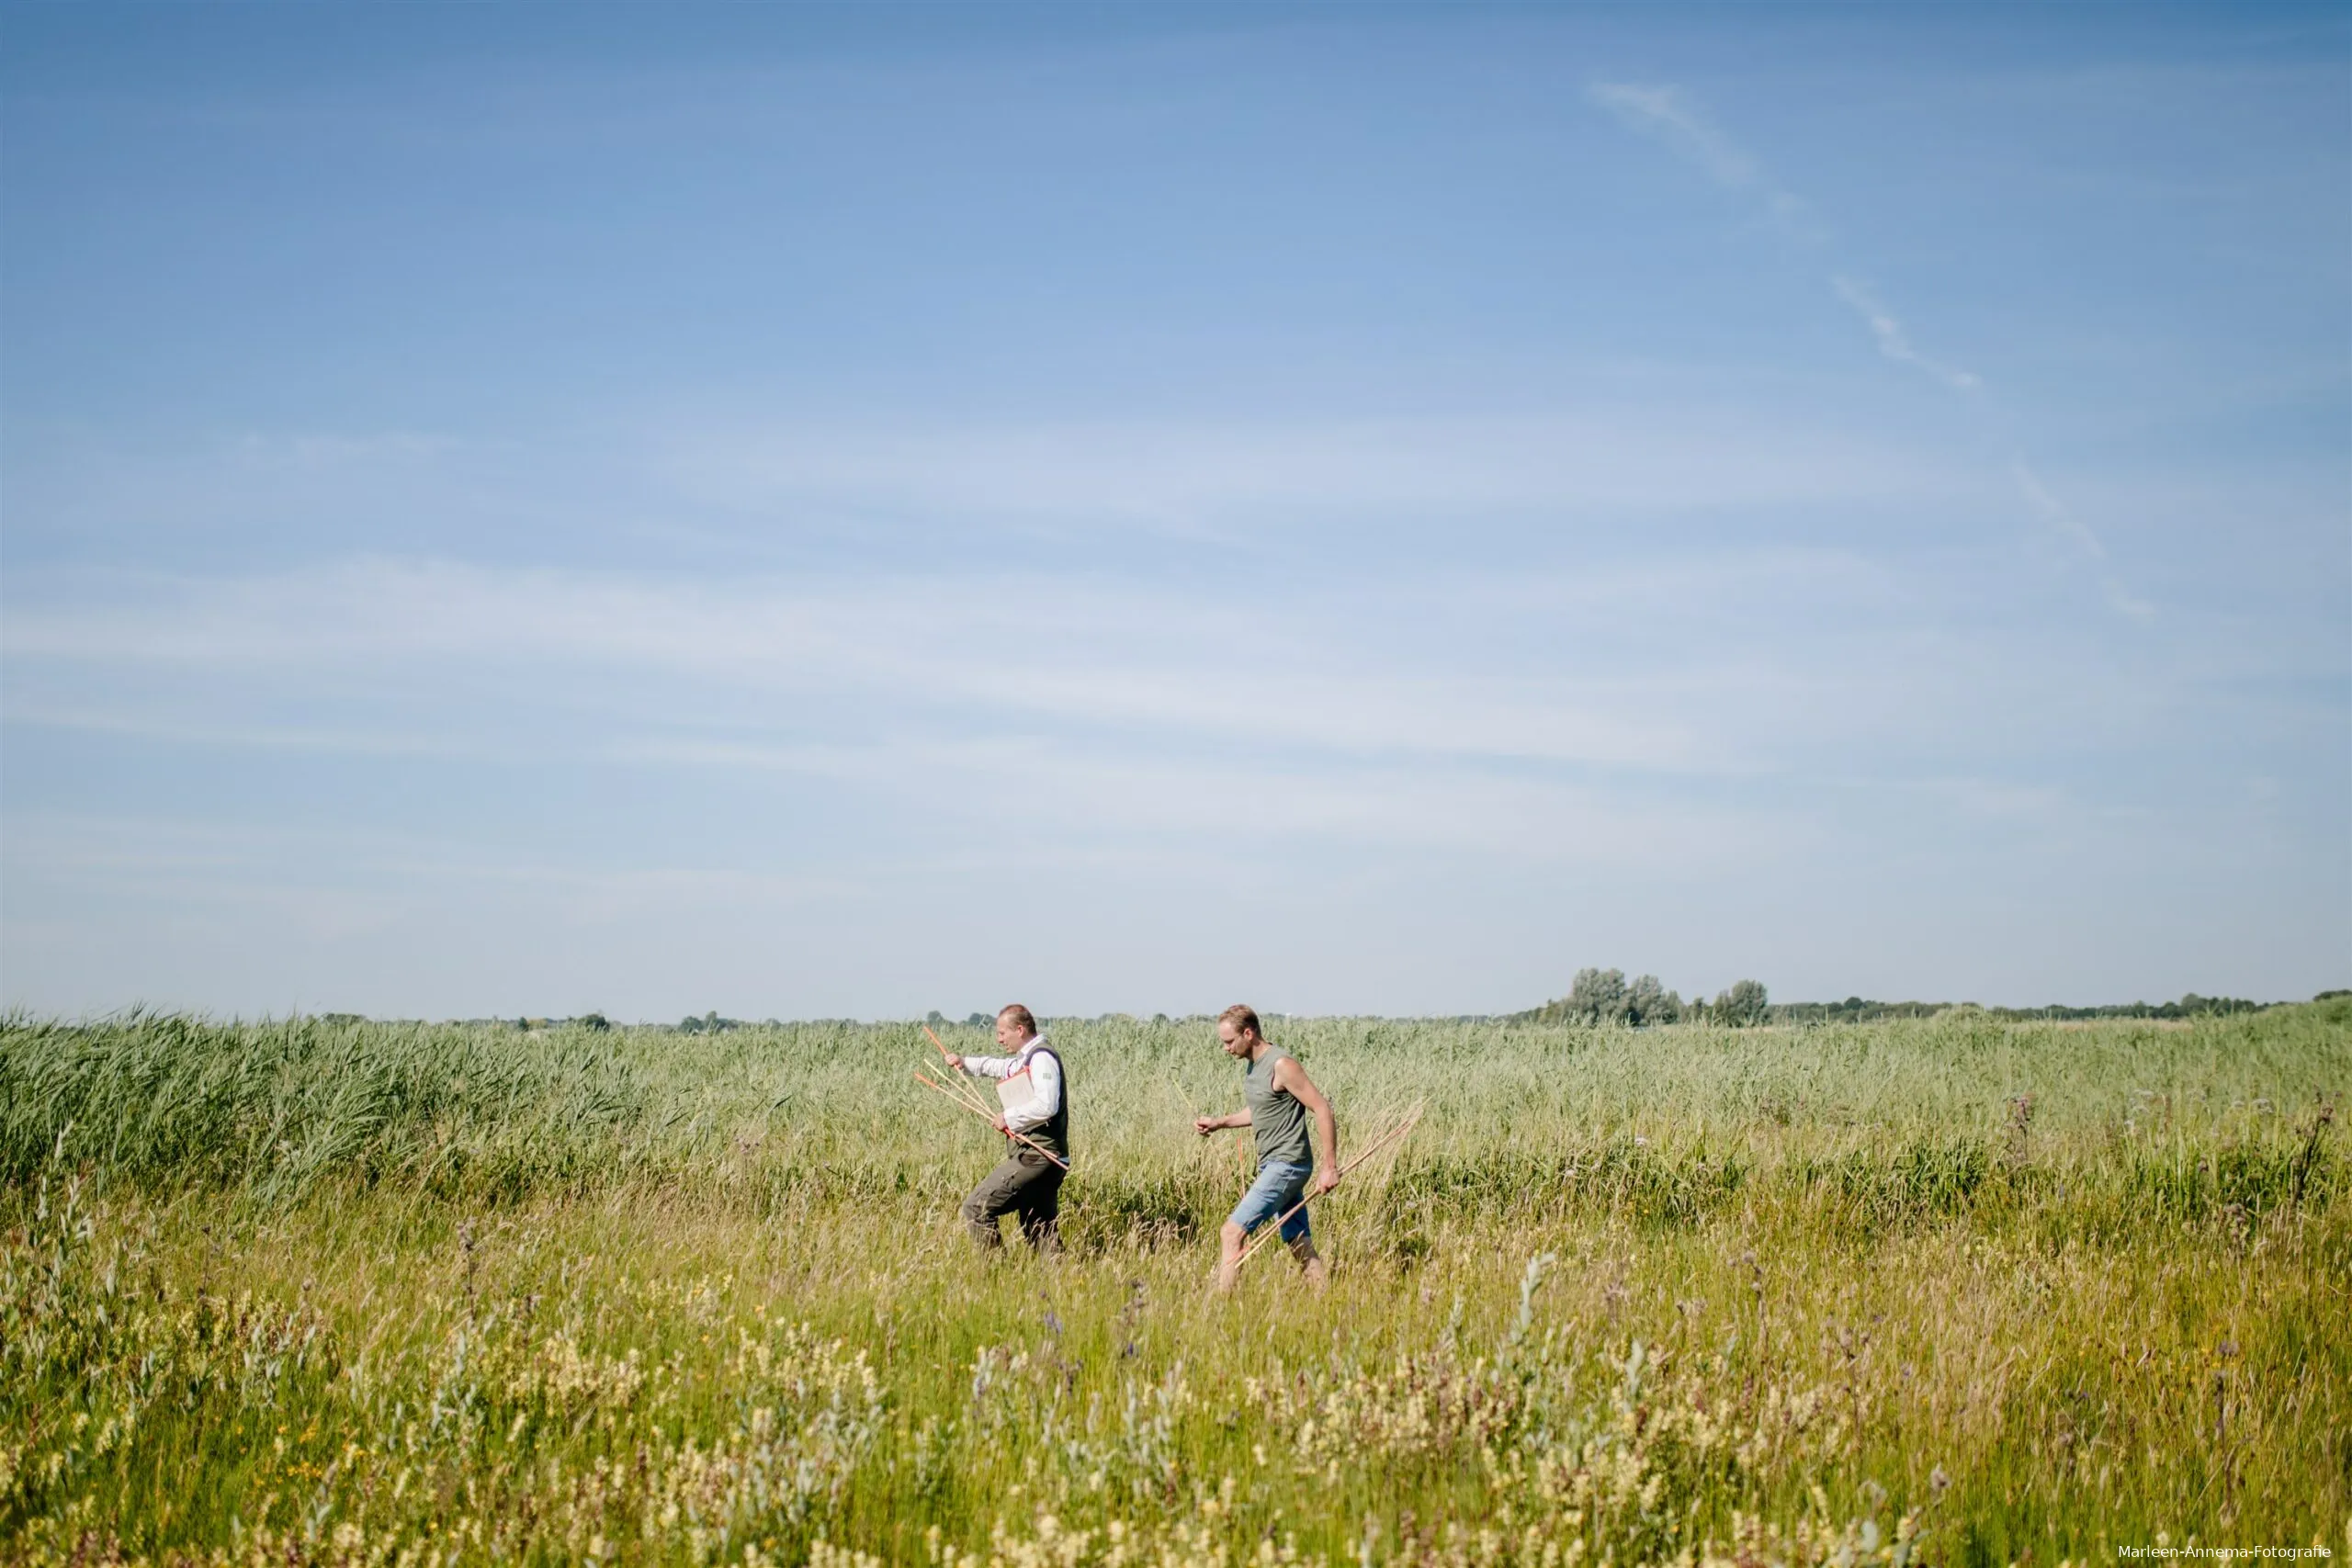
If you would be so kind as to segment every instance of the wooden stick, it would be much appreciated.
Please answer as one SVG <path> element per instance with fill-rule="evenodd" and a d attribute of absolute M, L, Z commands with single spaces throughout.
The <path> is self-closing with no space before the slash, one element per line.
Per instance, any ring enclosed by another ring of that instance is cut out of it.
<path fill-rule="evenodd" d="M 945 1086 L 961 1100 L 992 1118 L 999 1112 L 990 1106 L 986 1097 L 960 1069 L 943 1068 L 949 1075 L 944 1081 Z"/>
<path fill-rule="evenodd" d="M 1001 1114 L 995 1108 L 989 1106 L 972 1086 L 959 1077 L 944 1080 L 932 1078 L 919 1066 L 915 1071 L 919 1080 L 948 1095 L 967 1109 L 992 1122 Z"/>
<path fill-rule="evenodd" d="M 1422 1108 L 1417 1105 L 1404 1121 L 1342 1164 L 1339 1170 L 1341 1177 L 1362 1165 L 1374 1154 L 1411 1131 L 1422 1115 Z M 1306 1207 L 1315 1194 L 1303 1195 L 1298 1202 L 1261 1230 L 1259 1235 L 1246 1247 L 1236 1264 L 1236 1269 L 1268 1241 L 1280 1234 L 1281 1226 Z"/>
<path fill-rule="evenodd" d="M 968 1111 L 986 1119 L 993 1125 L 1000 1120 L 996 1114 L 981 1109 L 960 1098 L 939 1082 L 928 1077 L 920 1067 L 914 1073 L 918 1080 Z M 1066 1172 L 1069 1169 L 1068 1162 L 1046 1149 L 1024 1134 L 1006 1128 L 1006 1134 L 1024 1144 Z"/>
<path fill-rule="evenodd" d="M 1417 1105 L 1398 1125 L 1340 1166 L 1339 1175 L 1343 1176 L 1362 1164 L 1378 1151 L 1411 1131 L 1422 1115 L 1422 1108 Z M 1236 1270 L 1268 1240 L 1279 1235 L 1282 1226 L 1306 1206 L 1314 1193 L 1302 1196 L 1298 1202 L 1261 1230 L 1259 1235 L 1246 1247 L 1235 1265 Z"/>
<path fill-rule="evenodd" d="M 944 1069 L 955 1075 L 948 1082 L 962 1098 L 993 1120 L 999 1111 L 989 1106 L 986 1098 L 950 1057 L 954 1056 L 926 1023 L 921 1026 L 924 1033 L 941 1053 Z"/>
<path fill-rule="evenodd" d="M 992 1119 L 997 1113 L 956 1064 L 957 1059 L 926 1023 L 919 1026 L 941 1055 L 944 1069 L 955 1075 L 949 1082 L 962 1099 L 979 1109 Z"/>
<path fill-rule="evenodd" d="M 935 1079 L 921 1067 L 915 1067 L 915 1082 L 950 1098 L 977 1117 L 984 1117 L 994 1122 L 998 1113 L 955 1079 Z"/>

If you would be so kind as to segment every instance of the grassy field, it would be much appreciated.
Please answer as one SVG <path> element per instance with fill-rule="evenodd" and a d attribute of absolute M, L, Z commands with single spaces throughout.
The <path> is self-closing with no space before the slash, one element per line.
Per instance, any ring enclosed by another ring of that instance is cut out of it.
<path fill-rule="evenodd" d="M 979 1564 L 1775 1562 L 1991 1564 L 2108 1561 L 2131 1545 L 2352 1546 L 2352 1162 L 2321 1109 L 2352 1083 L 2352 1008 L 2341 1001 L 2190 1023 L 2016 1024 L 1975 1015 L 1813 1029 L 1628 1031 L 1363 1020 L 1288 1021 L 1273 1030 L 1334 1096 L 1352 1143 L 1419 1101 L 1429 1115 L 1399 1155 L 1352 1176 L 1316 1219 L 1335 1280 L 1317 1298 L 1270 1251 L 1229 1300 L 1204 1295 L 1216 1222 L 1242 1185 L 1234 1138 L 1194 1140 L 1192 1115 L 1238 1105 L 1238 1076 L 1204 1022 L 1067 1021 L 1051 1030 L 1070 1067 L 1078 1170 L 1065 1191 L 1065 1258 L 974 1258 L 954 1207 L 994 1157 L 989 1134 L 911 1082 L 926 1047 L 912 1026 L 797 1026 L 711 1033 L 132 1019 L 1 1022 L 0 1558 L 17 1562 L 933 1563 Z"/>

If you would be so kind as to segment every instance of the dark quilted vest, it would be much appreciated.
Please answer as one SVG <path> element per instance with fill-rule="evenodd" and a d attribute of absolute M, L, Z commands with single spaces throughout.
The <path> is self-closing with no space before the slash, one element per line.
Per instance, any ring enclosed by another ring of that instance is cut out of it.
<path fill-rule="evenodd" d="M 1032 1056 L 1053 1055 L 1057 1067 L 1061 1068 L 1061 1093 L 1057 1108 L 1048 1121 L 1028 1131 L 1025 1136 L 1066 1161 L 1069 1158 L 1069 1127 L 1070 1093 L 1069 1077 L 1064 1062 L 1049 1045 L 1038 1049 Z M 1027 1146 L 1014 1140 L 1015 1152 L 1027 1152 Z"/>

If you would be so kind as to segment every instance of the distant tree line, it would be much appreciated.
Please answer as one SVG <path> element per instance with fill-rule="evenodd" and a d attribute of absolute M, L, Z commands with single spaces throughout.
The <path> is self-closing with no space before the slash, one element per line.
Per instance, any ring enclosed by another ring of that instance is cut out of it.
<path fill-rule="evenodd" d="M 1642 975 L 1628 982 L 1622 970 L 1588 967 L 1576 973 L 1569 994 L 1512 1017 L 1516 1021 L 1647 1028 L 1683 1021 L 1709 1021 L 1734 1026 L 1746 1026 L 1767 1021 L 1771 1012 L 1766 987 L 1759 982 L 1744 978 L 1719 994 L 1712 1003 L 1696 997 L 1687 1003 L 1653 975 Z"/>
<path fill-rule="evenodd" d="M 1839 1002 L 1771 1002 L 1763 983 L 1743 978 L 1709 1000 L 1695 997 L 1687 1002 L 1650 974 L 1627 980 L 1622 970 L 1588 967 L 1576 972 L 1568 995 L 1523 1011 L 1499 1016 L 1502 1021 L 1581 1024 L 1640 1028 L 1683 1022 L 1744 1027 L 1766 1024 L 1814 1024 L 1930 1017 L 1948 1012 L 1968 1012 L 2005 1021 L 2184 1020 L 2256 1012 L 2297 1003 L 2187 994 L 2177 1000 L 2076 1007 L 2059 1004 L 2030 1008 L 1985 1007 L 1968 1002 L 1881 1001 L 1851 996 Z M 599 1011 L 566 1018 L 471 1019 L 456 1021 L 532 1032 L 571 1027 L 599 1032 L 617 1027 Z M 777 1018 L 753 1021 L 723 1017 L 714 1010 L 698 1016 L 688 1015 L 670 1029 L 683 1034 L 719 1033 L 750 1027 L 782 1028 Z M 337 1011 L 317 1015 L 322 1024 L 349 1026 L 371 1021 L 362 1013 Z M 2313 1002 L 2352 998 L 2352 988 L 2321 990 Z M 967 1026 L 986 1028 L 993 1015 L 974 1011 L 962 1021 Z M 1134 1015 L 1106 1012 L 1095 1022 L 1136 1022 Z M 1454 1022 L 1492 1022 L 1497 1015 L 1455 1015 Z M 926 1018 L 934 1028 L 951 1021 L 935 1009 Z M 814 1024 L 854 1024 L 852 1019 L 815 1019 Z M 1163 1025 L 1171 1021 L 1166 1013 L 1157 1013 L 1151 1022 Z M 1206 1014 L 1174 1021 L 1202 1022 Z"/>
<path fill-rule="evenodd" d="M 1735 1028 L 1771 1023 L 1822 1023 L 1929 1017 L 1951 1011 L 1970 1011 L 2006 1021 L 2060 1021 L 2114 1019 L 2180 1020 L 2233 1015 L 2295 1004 L 2187 994 L 2176 1001 L 2073 1007 L 2058 1004 L 2030 1008 L 1984 1007 L 1971 1003 L 1872 1000 L 1855 996 L 1839 1002 L 1771 1002 L 1762 983 L 1744 978 L 1718 994 L 1712 1002 L 1695 998 L 1687 1003 L 1651 975 L 1627 981 L 1622 970 L 1588 967 L 1577 972 L 1568 995 L 1509 1017 L 1513 1021 L 1647 1027 L 1678 1022 L 1708 1022 Z M 2352 990 L 2326 990 L 2313 1000 L 2352 996 Z"/>
<path fill-rule="evenodd" d="M 2071 1021 L 2109 1019 L 2180 1020 L 2260 1011 L 2293 1003 L 2256 1001 L 2244 998 L 2203 997 L 2192 992 L 2177 1000 L 2153 1004 L 2143 1002 L 2077 1007 L 2056 1004 L 2027 1008 L 1981 1007 L 1973 1003 L 1881 1002 L 1850 997 L 1841 1003 L 1787 1003 L 1773 1010 L 1777 1021 L 1794 1022 L 1863 1021 L 1886 1018 L 1931 1016 L 1943 1011 L 1972 1010 L 1998 1019 L 2017 1021 Z M 2319 1000 L 2336 993 L 2322 993 Z"/>

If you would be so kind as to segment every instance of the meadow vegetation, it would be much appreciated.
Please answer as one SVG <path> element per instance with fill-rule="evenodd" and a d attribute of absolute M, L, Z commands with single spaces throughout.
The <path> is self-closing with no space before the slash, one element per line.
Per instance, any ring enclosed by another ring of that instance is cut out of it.
<path fill-rule="evenodd" d="M 231 1024 L 175 1016 L 0 1021 L 0 1557 L 11 1562 L 433 1564 L 507 1561 L 1052 1568 L 1181 1564 L 2060 1564 L 2159 1544 L 2352 1547 L 2352 1170 L 2329 1109 L 2352 1080 L 2352 998 L 2230 1017 L 2059 1023 L 1968 1014 L 1801 1028 L 1631 1030 L 1536 1021 L 1284 1021 L 1272 1029 L 1335 1097 L 1352 1144 L 1420 1103 L 1428 1115 L 1401 1152 L 1352 1176 L 1316 1216 L 1335 1280 L 1317 1298 L 1269 1250 L 1229 1300 L 1204 1295 L 1216 1224 L 1244 1181 L 1236 1139 L 1194 1140 L 1190 1118 L 1238 1104 L 1237 1075 L 1203 1021 L 1072 1021 L 1051 1029 L 1070 1067 L 1077 1170 L 1064 1193 L 1065 1258 L 973 1257 L 954 1206 L 993 1157 L 990 1134 L 910 1079 L 928 1049 L 913 1024 L 535 1031 L 313 1020 Z"/>

